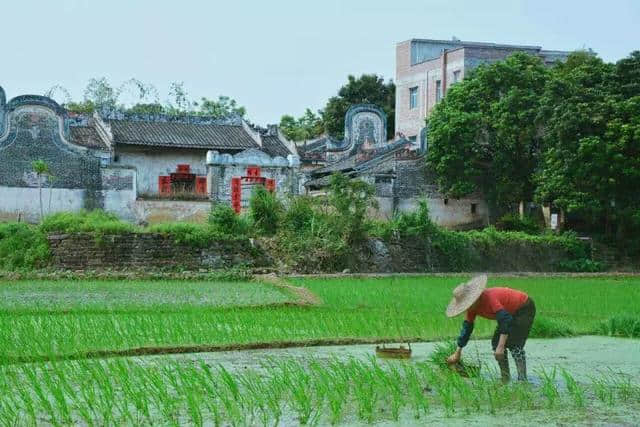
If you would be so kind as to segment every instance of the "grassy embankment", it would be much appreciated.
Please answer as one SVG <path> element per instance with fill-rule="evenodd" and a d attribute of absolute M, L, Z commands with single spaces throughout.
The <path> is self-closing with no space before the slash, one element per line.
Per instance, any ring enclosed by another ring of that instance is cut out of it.
<path fill-rule="evenodd" d="M 238 282 L 234 283 L 140 282 L 39 282 L 29 281 L 0 283 L 0 362 L 22 361 L 117 354 L 156 352 L 169 347 L 172 351 L 195 350 L 200 346 L 211 349 L 290 345 L 298 343 L 369 342 L 380 340 L 436 340 L 454 337 L 458 332 L 460 319 L 448 319 L 443 314 L 453 287 L 463 279 L 459 277 L 403 277 L 374 279 L 299 279 L 291 282 L 315 293 L 324 303 L 317 306 L 295 306 L 282 304 L 294 297 L 266 284 Z M 506 285 L 525 290 L 535 299 L 539 311 L 532 336 L 547 337 L 585 334 L 609 334 L 636 337 L 640 335 L 640 278 L 535 278 L 496 278 L 490 280 L 489 286 Z M 479 320 L 473 336 L 477 338 L 491 336 L 495 322 Z"/>

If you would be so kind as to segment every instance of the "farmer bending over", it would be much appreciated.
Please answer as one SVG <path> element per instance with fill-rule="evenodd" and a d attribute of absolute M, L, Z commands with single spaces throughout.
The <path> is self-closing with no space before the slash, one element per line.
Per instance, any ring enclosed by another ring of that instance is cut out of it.
<path fill-rule="evenodd" d="M 453 297 L 446 311 L 447 317 L 455 317 L 466 310 L 466 317 L 463 323 L 460 335 L 457 340 L 458 348 L 452 355 L 447 358 L 447 363 L 454 364 L 460 361 L 462 349 L 467 343 L 473 330 L 476 316 L 497 320 L 498 324 L 492 339 L 492 345 L 495 357 L 499 365 L 503 382 L 509 382 L 510 374 L 506 348 L 510 350 L 517 367 L 518 380 L 527 381 L 526 366 L 526 360 L 524 346 L 529 334 L 536 312 L 535 305 L 532 299 L 524 292 L 504 287 L 498 287 L 485 289 L 487 281 L 487 275 L 482 275 L 456 287 L 453 291 Z"/>

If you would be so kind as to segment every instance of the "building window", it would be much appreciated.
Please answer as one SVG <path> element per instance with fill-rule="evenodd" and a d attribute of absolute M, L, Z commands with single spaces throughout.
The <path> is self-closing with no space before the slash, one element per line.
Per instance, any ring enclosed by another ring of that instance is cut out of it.
<path fill-rule="evenodd" d="M 438 102 L 441 100 L 442 96 L 442 84 L 441 80 L 436 80 L 436 102 Z"/>
<path fill-rule="evenodd" d="M 453 72 L 453 83 L 456 83 L 460 81 L 460 77 L 461 71 L 459 70 L 457 70 Z"/>
<path fill-rule="evenodd" d="M 417 137 L 415 134 L 414 136 L 410 136 L 409 135 L 408 140 L 412 142 L 416 142 L 417 138 Z"/>
<path fill-rule="evenodd" d="M 412 109 L 417 108 L 418 104 L 418 87 L 413 87 L 409 89 L 409 93 L 410 109 Z"/>
<path fill-rule="evenodd" d="M 449 202 L 448 198 L 446 198 L 442 201 L 444 201 L 444 205 L 448 205 L 448 200 Z"/>
<path fill-rule="evenodd" d="M 476 214 L 477 210 L 477 205 L 476 203 L 472 203 L 471 206 L 471 214 Z"/>

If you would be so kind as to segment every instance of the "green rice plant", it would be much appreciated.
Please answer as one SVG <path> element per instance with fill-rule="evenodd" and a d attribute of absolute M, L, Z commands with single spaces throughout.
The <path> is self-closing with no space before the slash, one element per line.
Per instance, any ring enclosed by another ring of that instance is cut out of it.
<path fill-rule="evenodd" d="M 638 394 L 639 386 L 633 383 L 630 376 L 623 374 L 614 372 L 610 370 L 607 376 L 610 387 L 614 389 L 617 397 L 624 402 L 629 402 L 635 398 L 639 400 L 640 394 Z"/>
<path fill-rule="evenodd" d="M 298 365 L 298 366 L 291 364 L 286 368 L 290 370 L 291 376 L 289 382 L 292 400 L 292 404 L 294 409 L 298 415 L 298 419 L 301 424 L 306 424 L 309 422 L 313 409 L 310 390 L 311 380 L 311 376 Z"/>
<path fill-rule="evenodd" d="M 375 385 L 375 379 L 373 375 L 361 361 L 351 359 L 346 366 L 352 379 L 353 393 L 357 403 L 357 412 L 359 418 L 368 422 L 372 422 L 374 414 L 376 403 L 378 397 Z"/>
<path fill-rule="evenodd" d="M 541 391 L 543 395 L 546 399 L 548 408 L 554 408 L 558 399 L 560 396 L 556 383 L 556 379 L 557 371 L 555 367 L 549 372 L 544 368 L 539 368 L 538 373 L 542 380 Z"/>
<path fill-rule="evenodd" d="M 231 374 L 220 364 L 217 369 L 217 375 L 221 381 L 221 385 L 226 387 L 221 387 L 218 391 L 218 395 L 225 409 L 227 420 L 233 425 L 244 425 L 246 420 L 246 416 L 243 409 L 240 398 L 240 391 L 237 383 Z"/>
<path fill-rule="evenodd" d="M 17 371 L 10 370 L 4 374 L 7 378 L 11 380 L 13 388 L 17 391 L 22 403 L 22 406 L 26 411 L 28 415 L 30 424 L 35 425 L 37 424 L 36 411 L 35 407 L 36 403 L 34 402 L 30 392 L 25 383 L 19 376 Z"/>
<path fill-rule="evenodd" d="M 601 322 L 596 329 L 596 332 L 603 335 L 624 337 L 631 338 L 640 338 L 640 317 L 624 314 L 613 316 L 606 320 Z"/>
<path fill-rule="evenodd" d="M 447 376 L 450 377 L 450 380 L 459 397 L 459 401 L 464 404 L 466 413 L 469 414 L 473 408 L 477 413 L 480 409 L 480 399 L 478 395 L 474 392 L 471 382 L 464 379 L 459 375 L 456 375 L 454 372 Z"/>
<path fill-rule="evenodd" d="M 218 402 L 219 398 L 218 393 L 216 390 L 216 382 L 212 370 L 205 362 L 200 360 L 197 379 L 200 385 L 201 390 L 203 390 L 207 393 L 203 396 L 203 401 L 210 414 L 212 415 L 214 424 L 216 427 L 222 424 L 222 418 L 219 409 Z"/>
<path fill-rule="evenodd" d="M 390 363 L 388 367 L 388 371 L 383 370 L 379 366 L 375 365 L 375 370 L 383 392 L 391 395 L 390 396 L 391 417 L 394 421 L 398 421 L 402 407 L 405 405 L 405 394 L 402 386 L 404 382 L 401 373 L 396 364 Z"/>
<path fill-rule="evenodd" d="M 450 418 L 455 412 L 455 408 L 456 404 L 455 399 L 455 389 L 454 382 L 457 375 L 451 372 L 446 372 L 448 373 L 444 374 L 442 380 L 436 390 L 437 393 L 440 398 L 445 410 L 445 415 Z"/>
<path fill-rule="evenodd" d="M 616 396 L 615 389 L 606 377 L 598 377 L 592 376 L 591 379 L 594 392 L 598 399 L 602 402 L 608 406 L 613 407 L 616 401 Z"/>
<path fill-rule="evenodd" d="M 347 396 L 350 390 L 350 383 L 348 375 L 340 362 L 334 359 L 332 359 L 327 367 L 327 375 L 332 391 L 328 396 L 328 405 L 330 412 L 330 423 L 334 425 L 340 422 Z"/>
<path fill-rule="evenodd" d="M 413 407 L 414 418 L 418 420 L 421 416 L 421 413 L 427 414 L 429 411 L 429 403 L 424 393 L 425 386 L 421 383 L 418 371 L 413 365 L 407 364 L 403 365 L 404 371 L 404 376 L 407 386 L 409 397 Z M 435 379 L 437 375 L 431 370 L 427 371 L 431 379 Z M 420 365 L 423 372 L 428 368 L 424 364 Z"/>
<path fill-rule="evenodd" d="M 566 369 L 561 369 L 561 374 L 564 379 L 567 390 L 572 398 L 573 402 L 576 407 L 581 409 L 585 407 L 585 393 L 583 388 L 575 379 Z"/>
<path fill-rule="evenodd" d="M 575 332 L 569 327 L 561 321 L 539 316 L 536 316 L 530 334 L 531 337 L 540 338 L 550 338 L 574 336 Z"/>
<path fill-rule="evenodd" d="M 49 422 L 54 425 L 61 425 L 57 418 L 56 413 L 53 406 L 47 397 L 47 391 L 42 387 L 39 373 L 33 365 L 24 365 L 22 371 L 29 382 L 31 387 L 37 396 L 39 405 L 41 406 L 49 418 Z"/>
<path fill-rule="evenodd" d="M 518 382 L 512 384 L 513 395 L 514 395 L 518 403 L 518 410 L 522 411 L 531 410 L 536 408 L 536 396 L 532 387 L 528 382 L 522 382 L 518 381 Z"/>

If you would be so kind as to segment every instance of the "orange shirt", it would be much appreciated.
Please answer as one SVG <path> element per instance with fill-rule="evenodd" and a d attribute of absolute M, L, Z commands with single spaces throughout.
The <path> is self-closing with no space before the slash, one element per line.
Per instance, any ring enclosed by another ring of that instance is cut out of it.
<path fill-rule="evenodd" d="M 503 309 L 512 315 L 528 300 L 528 295 L 523 292 L 505 287 L 486 288 L 479 298 L 477 305 L 467 310 L 466 315 L 466 320 L 473 323 L 477 315 L 489 319 L 496 319 L 496 313 Z"/>

